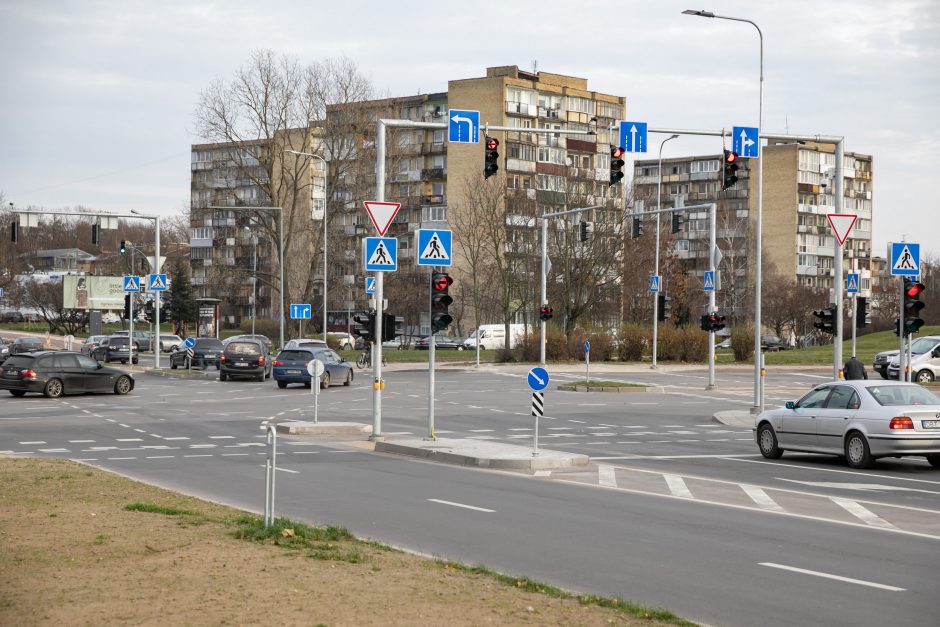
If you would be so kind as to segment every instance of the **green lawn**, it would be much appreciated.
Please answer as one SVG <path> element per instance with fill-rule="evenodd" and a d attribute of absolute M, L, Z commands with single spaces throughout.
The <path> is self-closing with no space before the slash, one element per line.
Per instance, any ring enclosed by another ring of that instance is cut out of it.
<path fill-rule="evenodd" d="M 833 345 L 823 345 L 800 349 L 766 353 L 766 362 L 769 366 L 773 364 L 784 365 L 826 365 L 832 363 L 833 355 Z M 882 351 L 897 349 L 899 345 L 898 337 L 890 330 L 858 337 L 856 342 L 857 356 L 866 366 L 870 370 L 875 354 Z M 916 337 L 940 334 L 940 326 L 924 326 Z M 851 356 L 851 338 L 843 342 L 843 362 Z M 845 329 L 850 334 L 852 329 Z"/>
<path fill-rule="evenodd" d="M 428 350 L 391 350 L 385 349 L 383 353 L 389 363 L 428 363 Z M 476 362 L 476 351 L 435 350 L 435 362 Z M 480 351 L 480 363 L 494 363 L 497 354 L 496 350 Z M 345 350 L 338 352 L 350 362 L 354 362 L 362 351 L 352 350 Z"/>

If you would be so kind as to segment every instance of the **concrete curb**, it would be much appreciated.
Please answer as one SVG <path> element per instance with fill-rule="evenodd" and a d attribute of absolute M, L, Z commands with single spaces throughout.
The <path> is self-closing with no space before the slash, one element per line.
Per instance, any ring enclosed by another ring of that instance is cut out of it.
<path fill-rule="evenodd" d="M 439 439 L 435 441 L 418 440 L 380 441 L 375 442 L 375 451 L 409 456 L 439 462 L 457 465 L 497 469 L 532 470 L 565 468 L 589 465 L 589 456 L 550 450 L 540 450 L 538 457 L 532 457 L 532 449 L 528 447 L 485 441 L 461 439 Z"/>
<path fill-rule="evenodd" d="M 190 379 L 194 380 L 207 378 L 209 373 L 205 371 L 190 373 L 185 370 L 178 373 L 158 371 L 154 369 L 146 369 L 140 374 L 145 374 L 151 376 L 166 378 L 183 379 Z"/>
<path fill-rule="evenodd" d="M 276 424 L 276 432 L 291 435 L 336 436 L 357 436 L 368 435 L 372 433 L 372 425 L 349 422 L 321 422 L 315 423 L 307 421 L 291 421 Z"/>
<path fill-rule="evenodd" d="M 599 392 L 622 393 L 664 393 L 664 388 L 655 386 L 644 386 L 640 387 L 634 386 L 591 386 L 579 385 L 575 386 L 562 384 L 557 386 L 557 390 L 561 391 L 584 392 Z"/>
<path fill-rule="evenodd" d="M 743 428 L 753 428 L 755 423 L 753 414 L 746 410 L 728 410 L 714 413 L 712 417 L 712 421 L 724 425 Z"/>

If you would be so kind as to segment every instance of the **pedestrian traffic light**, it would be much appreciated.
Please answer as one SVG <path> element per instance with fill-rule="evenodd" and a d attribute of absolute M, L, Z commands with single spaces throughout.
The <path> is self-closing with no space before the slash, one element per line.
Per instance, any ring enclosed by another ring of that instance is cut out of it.
<path fill-rule="evenodd" d="M 93 245 L 98 245 L 99 241 L 99 226 L 96 222 L 91 225 L 91 241 Z"/>
<path fill-rule="evenodd" d="M 737 161 L 738 157 L 738 154 L 729 150 L 724 150 L 723 169 L 723 183 L 722 190 L 726 190 L 734 186 L 738 179 L 736 173 L 738 169 Z"/>
<path fill-rule="evenodd" d="M 681 218 L 679 214 L 675 212 L 672 213 L 671 228 L 671 233 L 676 234 L 680 232 L 681 222 Z"/>
<path fill-rule="evenodd" d="M 553 314 L 553 308 L 548 305 L 542 305 L 539 310 L 539 316 L 541 321 L 546 321 L 552 318 Z"/>
<path fill-rule="evenodd" d="M 148 321 L 153 322 L 155 315 L 155 308 L 153 300 L 149 300 L 145 305 L 144 311 Z M 165 307 L 161 310 L 161 314 L 168 309 Z"/>
<path fill-rule="evenodd" d="M 856 310 L 855 314 L 856 322 L 856 328 L 863 328 L 869 324 L 868 316 L 867 301 L 867 297 L 860 297 L 856 296 Z"/>
<path fill-rule="evenodd" d="M 834 335 L 836 334 L 835 318 L 837 309 L 833 306 L 830 307 L 813 311 L 813 315 L 818 319 L 814 324 L 814 328 L 818 329 L 826 333 Z"/>
<path fill-rule="evenodd" d="M 11 241 L 16 244 L 18 237 L 18 225 L 14 216 L 14 220 L 11 223 Z"/>
<path fill-rule="evenodd" d="M 123 319 L 129 319 L 131 314 L 130 313 L 130 300 L 131 296 L 129 293 L 124 295 L 124 308 Z"/>
<path fill-rule="evenodd" d="M 625 151 L 622 147 L 610 145 L 610 151 L 609 186 L 619 183 L 624 177 L 623 169 L 625 162 L 623 158 Z"/>
<path fill-rule="evenodd" d="M 120 242 L 119 249 L 120 254 L 122 255 L 126 254 L 127 248 L 127 244 L 125 240 L 121 240 Z"/>
<path fill-rule="evenodd" d="M 362 313 L 353 315 L 353 322 L 352 333 L 367 342 L 371 342 L 375 337 L 375 315 L 372 313 Z"/>
<path fill-rule="evenodd" d="M 924 320 L 920 317 L 920 313 L 926 304 L 920 300 L 920 296 L 926 289 L 924 284 L 912 279 L 904 278 L 904 285 L 903 308 L 903 327 L 904 335 L 908 336 L 918 332 L 920 328 L 924 325 Z"/>
<path fill-rule="evenodd" d="M 586 242 L 592 239 L 594 230 L 594 222 L 582 221 L 580 223 L 580 238 L 579 238 L 581 242 Z"/>
<path fill-rule="evenodd" d="M 708 332 L 715 332 L 725 328 L 725 316 L 721 316 L 716 312 L 714 312 L 701 316 L 701 330 Z"/>
<path fill-rule="evenodd" d="M 485 143 L 484 166 L 484 179 L 488 178 L 496 173 L 499 170 L 498 161 L 499 154 L 498 153 L 499 142 L 496 138 L 485 136 Z"/>
<path fill-rule="evenodd" d="M 453 280 L 447 273 L 435 271 L 431 277 L 431 326 L 432 334 L 439 332 L 447 328 L 454 319 L 448 314 L 448 307 L 453 303 L 453 299 L 448 293 L 449 288 Z"/>
<path fill-rule="evenodd" d="M 382 340 L 383 342 L 395 340 L 398 336 L 396 330 L 396 315 L 389 313 L 383 313 L 382 334 Z"/>
<path fill-rule="evenodd" d="M 632 237 L 635 239 L 640 237 L 643 233 L 642 225 L 640 218 L 635 217 L 633 218 Z"/>
<path fill-rule="evenodd" d="M 671 297 L 662 292 L 657 294 L 658 309 L 657 316 L 659 322 L 664 322 L 668 319 L 671 308 Z"/>

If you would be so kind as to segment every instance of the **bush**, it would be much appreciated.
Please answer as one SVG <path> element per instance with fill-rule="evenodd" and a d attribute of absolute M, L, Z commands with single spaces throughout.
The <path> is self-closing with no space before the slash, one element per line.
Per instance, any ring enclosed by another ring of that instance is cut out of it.
<path fill-rule="evenodd" d="M 539 346 L 540 333 L 536 331 L 520 337 L 519 341 L 515 350 L 519 360 L 524 361 L 538 361 L 540 357 Z"/>
<path fill-rule="evenodd" d="M 646 348 L 651 344 L 649 333 L 647 329 L 639 325 L 626 325 L 621 327 L 618 333 L 618 339 L 617 356 L 620 361 L 641 361 Z"/>
<path fill-rule="evenodd" d="M 707 361 L 709 346 L 709 335 L 700 329 L 692 326 L 686 326 L 679 329 L 678 338 L 679 350 L 679 360 L 687 362 L 700 362 Z"/>
<path fill-rule="evenodd" d="M 266 319 L 258 319 L 255 324 L 255 334 L 263 335 L 271 339 L 276 346 L 279 341 L 280 333 L 280 326 L 278 321 Z M 242 334 L 252 334 L 252 320 L 249 318 L 241 321 L 239 328 Z"/>
<path fill-rule="evenodd" d="M 567 339 L 562 331 L 557 328 L 549 326 L 546 330 L 546 360 L 553 361 L 565 360 L 569 359 Z M 536 346 L 539 344 L 536 340 Z"/>
<path fill-rule="evenodd" d="M 657 360 L 676 361 L 681 361 L 681 345 L 680 330 L 671 324 L 661 324 L 658 329 L 657 348 Z"/>
<path fill-rule="evenodd" d="M 739 324 L 732 329 L 731 336 L 731 344 L 735 360 L 744 362 L 753 360 L 754 335 L 752 326 Z"/>

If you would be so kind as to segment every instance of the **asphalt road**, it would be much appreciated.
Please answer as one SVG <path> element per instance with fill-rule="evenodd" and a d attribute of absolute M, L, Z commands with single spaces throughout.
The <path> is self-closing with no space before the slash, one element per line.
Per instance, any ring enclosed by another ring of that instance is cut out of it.
<path fill-rule="evenodd" d="M 540 447 L 590 454 L 592 465 L 564 472 L 504 473 L 445 466 L 372 453 L 361 443 L 323 443 L 300 437 L 279 438 L 278 513 L 307 520 L 342 524 L 357 534 L 411 549 L 547 580 L 570 589 L 600 593 L 664 607 L 709 624 L 923 624 L 940 608 L 936 580 L 940 543 L 940 473 L 918 458 L 882 461 L 871 471 L 853 471 L 831 457 L 789 454 L 775 462 L 759 457 L 749 429 L 723 426 L 710 420 L 713 411 L 750 407 L 750 378 L 746 371 L 722 373 L 717 391 L 704 392 L 704 371 L 692 369 L 679 372 L 603 374 L 604 378 L 665 383 L 665 393 L 592 394 L 549 391 L 540 432 Z M 312 393 L 298 386 L 279 391 L 272 383 L 218 382 L 212 371 L 205 382 L 138 376 L 138 388 L 129 396 L 73 396 L 60 399 L 0 397 L 0 453 L 68 457 L 191 494 L 258 511 L 263 502 L 264 420 L 312 419 Z M 490 367 L 481 372 L 453 368 L 437 373 L 437 436 L 493 439 L 531 447 L 533 427 L 523 369 Z M 387 438 L 425 436 L 427 431 L 427 373 L 415 371 L 391 371 L 383 400 L 383 430 Z M 319 396 L 320 419 L 371 422 L 371 380 L 361 372 L 351 388 L 333 387 Z M 775 373 L 768 381 L 767 404 L 784 402 L 826 377 L 822 370 Z M 581 369 L 552 368 L 555 382 L 584 377 Z"/>

